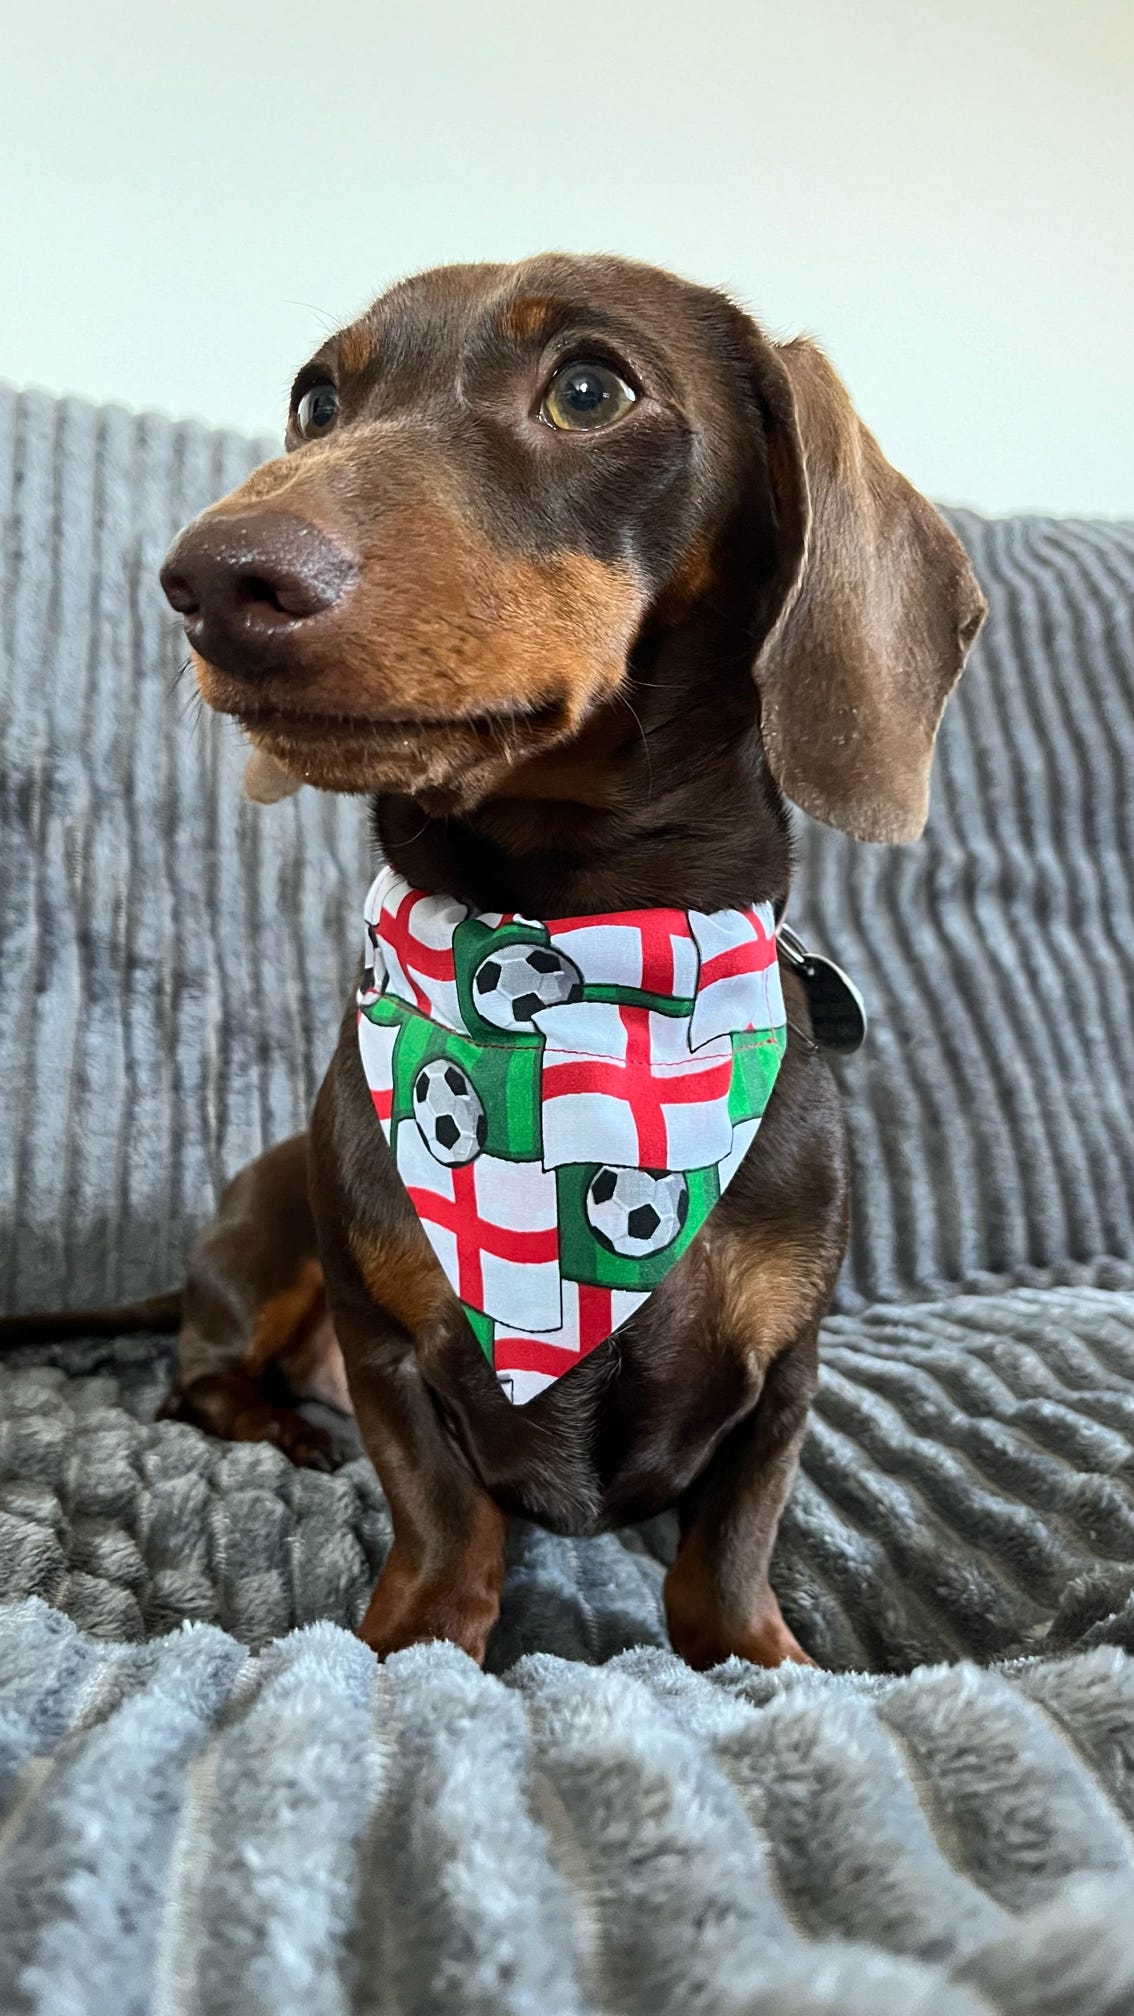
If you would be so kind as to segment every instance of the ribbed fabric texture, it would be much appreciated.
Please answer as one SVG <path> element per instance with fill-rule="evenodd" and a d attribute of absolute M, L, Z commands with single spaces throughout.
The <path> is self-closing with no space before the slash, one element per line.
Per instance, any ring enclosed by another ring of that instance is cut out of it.
<path fill-rule="evenodd" d="M 267 445 L 75 402 L 0 393 L 0 689 L 4 696 L 0 856 L 0 1099 L 7 1151 L 0 1157 L 0 1308 L 118 1299 L 179 1281 L 192 1232 L 209 1216 L 224 1180 L 263 1146 L 301 1127 L 332 1048 L 357 955 L 368 858 L 363 805 L 309 792 L 265 814 L 241 800 L 242 744 L 236 729 L 203 711 L 184 665 L 185 644 L 157 589 L 157 571 L 173 531 L 262 460 Z"/>
<path fill-rule="evenodd" d="M 0 809 L 0 1094 L 11 1152 L 0 1161 L 0 1307 L 131 1297 L 177 1281 L 189 1242 L 226 1177 L 261 1147 L 302 1125 L 330 1052 L 357 959 L 358 912 L 371 866 L 362 805 L 309 792 L 270 810 L 241 801 L 239 734 L 200 709 L 182 665 L 185 644 L 157 589 L 157 569 L 171 532 L 267 452 L 237 437 L 65 401 L 0 392 L 0 689 L 5 697 Z M 1100 1278 L 1133 1284 L 1134 911 L 1129 870 L 1134 842 L 1134 528 L 1031 519 L 990 522 L 957 516 L 993 610 L 942 734 L 929 836 L 912 849 L 863 848 L 812 826 L 801 830 L 795 916 L 864 986 L 874 1019 L 868 1049 L 840 1069 L 854 1136 L 857 1214 L 843 1305 L 1001 1279 Z"/>
<path fill-rule="evenodd" d="M 833 1319 L 825 1329 L 820 1386 L 798 1481 L 782 1524 L 774 1565 L 775 1588 L 800 1639 L 825 1668 L 898 1671 L 937 1661 L 1000 1659 L 1112 1643 L 1134 1652 L 1134 1294 L 1087 1288 L 1044 1288 L 899 1306 Z M 390 1541 L 389 1515 L 369 1462 L 358 1457 L 332 1475 L 296 1470 L 271 1446 L 223 1444 L 151 1417 L 168 1384 L 167 1362 L 141 1341 L 69 1347 L 65 1358 L 44 1348 L 0 1361 L 0 1589 L 6 1597 L 39 1596 L 100 1637 L 144 1638 L 191 1620 L 220 1625 L 250 1647 L 323 1617 L 351 1628 L 360 1619 Z M 578 1544 L 520 1524 L 513 1528 L 503 1613 L 489 1649 L 489 1668 L 503 1673 L 523 1654 L 544 1650 L 591 1664 L 638 1643 L 666 1646 L 660 1583 L 676 1537 L 672 1519 Z"/>
<path fill-rule="evenodd" d="M 1134 526 L 1026 518 L 994 521 L 953 513 L 990 603 L 990 616 L 939 735 L 929 827 L 922 843 L 901 850 L 861 846 L 802 821 L 796 884 L 801 925 L 861 980 L 873 1018 L 868 1046 L 837 1069 L 850 1114 L 855 1174 L 855 1224 L 842 1305 L 1001 1279 L 1084 1278 L 1134 1282 L 1134 792 Z M 1092 1274 L 1093 1261 L 1120 1262 Z"/>

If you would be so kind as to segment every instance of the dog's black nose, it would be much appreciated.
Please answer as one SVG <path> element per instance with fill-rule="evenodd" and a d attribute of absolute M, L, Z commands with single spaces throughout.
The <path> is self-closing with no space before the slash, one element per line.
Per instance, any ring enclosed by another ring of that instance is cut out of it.
<path fill-rule="evenodd" d="M 161 569 L 160 582 L 171 607 L 182 617 L 189 642 L 202 657 L 239 677 L 277 668 L 289 642 L 315 620 L 328 615 L 343 601 L 359 575 L 358 560 L 316 525 L 282 512 L 252 512 L 238 515 L 205 515 L 192 523 L 175 540 Z"/>

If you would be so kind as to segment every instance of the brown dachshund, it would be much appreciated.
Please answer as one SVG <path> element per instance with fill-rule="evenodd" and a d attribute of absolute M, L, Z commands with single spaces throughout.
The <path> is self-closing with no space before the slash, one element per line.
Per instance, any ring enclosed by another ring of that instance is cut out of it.
<path fill-rule="evenodd" d="M 728 299 L 639 264 L 553 255 L 520 265 L 442 268 L 397 285 L 317 352 L 293 388 L 286 452 L 182 532 L 162 569 L 166 596 L 183 617 L 204 699 L 239 721 L 258 752 L 260 795 L 300 783 L 369 795 L 383 857 L 417 891 L 440 892 L 478 913 L 576 919 L 666 906 L 705 914 L 787 902 L 792 852 L 786 799 L 865 841 L 909 841 L 923 829 L 935 731 L 985 608 L 961 545 L 931 506 L 888 465 L 820 351 L 804 339 L 777 346 Z M 788 1046 L 759 1133 L 728 1188 L 682 1256 L 621 1329 L 523 1406 L 510 1406 L 424 1233 L 375 1116 L 351 1002 L 312 1120 L 308 1174 L 301 1143 L 287 1144 L 237 1179 L 255 1263 L 252 1280 L 237 1236 L 197 1317 L 208 1359 L 183 1360 L 179 1410 L 224 1434 L 269 1434 L 310 1455 L 298 1417 L 265 1398 L 262 1373 L 283 1347 L 296 1362 L 292 1390 L 338 1391 L 323 1279 L 359 1429 L 389 1499 L 395 1537 L 360 1631 L 380 1656 L 421 1639 L 450 1638 L 479 1660 L 498 1611 L 509 1515 L 582 1536 L 677 1505 L 682 1539 L 664 1591 L 672 1644 L 698 1668 L 737 1654 L 763 1665 L 806 1656 L 784 1622 L 767 1576 L 779 1517 L 794 1476 L 816 1374 L 817 1336 L 848 1236 L 847 1163 L 839 1104 L 797 981 L 785 965 Z"/>

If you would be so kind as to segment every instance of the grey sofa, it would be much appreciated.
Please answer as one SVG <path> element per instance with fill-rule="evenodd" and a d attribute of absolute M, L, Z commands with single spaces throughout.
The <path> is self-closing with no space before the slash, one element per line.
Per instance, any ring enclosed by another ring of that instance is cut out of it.
<path fill-rule="evenodd" d="M 294 1472 L 271 1448 L 226 1447 L 154 1418 L 170 1359 L 159 1338 L 23 1349 L 0 1360 L 0 2008 L 43 2016 L 327 2012 L 831 2016 L 1117 2015 L 1134 2007 L 1134 625 L 1134 526 L 957 516 L 993 611 L 941 740 L 931 829 L 920 847 L 890 853 L 801 829 L 795 920 L 860 979 L 873 1013 L 868 1049 L 840 1068 L 855 1143 L 856 1221 L 800 1480 L 784 1524 L 774 1575 L 787 1616 L 826 1670 L 688 1672 L 666 1648 L 658 1604 L 669 1522 L 580 1544 L 515 1531 L 506 1601 L 484 1675 L 450 1646 L 415 1648 L 380 1670 L 350 1633 L 389 1538 L 383 1501 L 364 1459 L 325 1475 Z M 267 810 L 243 803 L 236 733 L 196 709 L 154 578 L 169 533 L 259 459 L 256 444 L 188 426 L 0 391 L 0 1307 L 138 1296 L 173 1283 L 226 1174 L 304 1121 L 353 971 L 368 864 L 363 808 L 307 794 Z"/>

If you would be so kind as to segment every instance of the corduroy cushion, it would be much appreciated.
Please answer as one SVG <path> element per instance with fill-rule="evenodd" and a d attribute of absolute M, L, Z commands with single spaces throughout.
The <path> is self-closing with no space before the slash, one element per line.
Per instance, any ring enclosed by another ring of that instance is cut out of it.
<path fill-rule="evenodd" d="M 1134 1097 L 1134 797 L 1134 526 L 1028 518 L 993 521 L 953 513 L 990 602 L 990 615 L 940 733 L 929 828 L 921 844 L 897 850 L 863 847 L 809 825 L 801 834 L 798 914 L 863 979 L 874 1015 L 869 1045 L 839 1071 L 851 1118 L 856 1208 L 851 1258 L 844 1275 L 842 1306 L 994 1280 L 1095 1279 L 1113 1283 L 1134 1281 Z"/>

